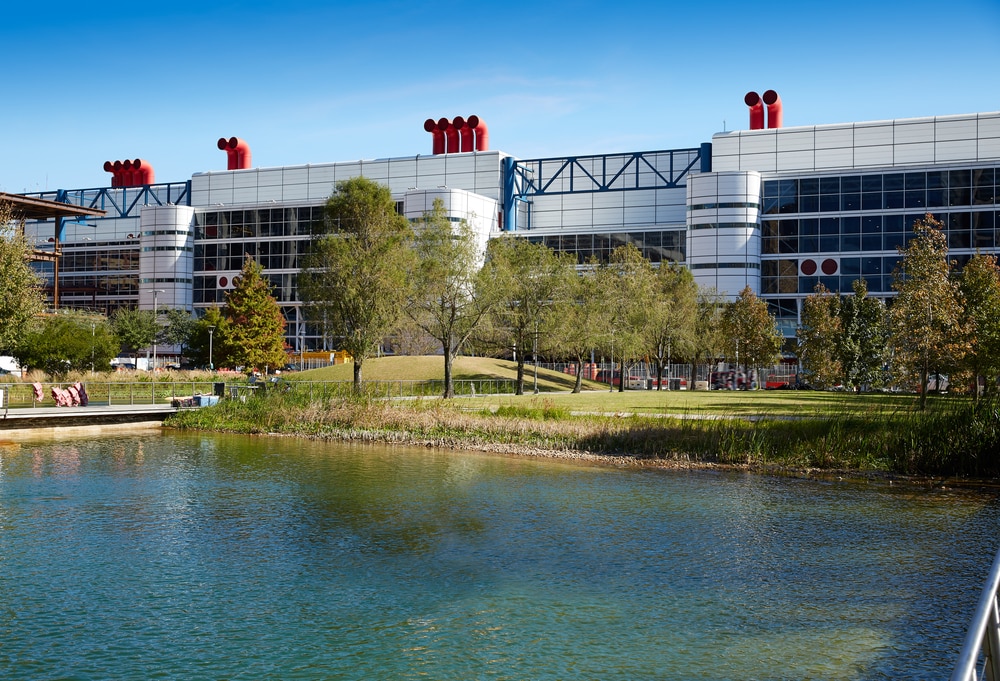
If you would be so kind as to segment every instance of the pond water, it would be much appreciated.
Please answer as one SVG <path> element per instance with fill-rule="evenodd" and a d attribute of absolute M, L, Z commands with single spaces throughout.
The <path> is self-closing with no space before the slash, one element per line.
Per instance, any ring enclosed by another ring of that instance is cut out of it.
<path fill-rule="evenodd" d="M 943 679 L 950 673 L 995 551 L 1000 507 L 994 497 L 980 493 L 836 481 L 822 482 L 727 473 L 629 470 L 435 450 L 341 445 L 286 439 L 172 434 L 0 445 L 0 678 L 7 679 Z"/>

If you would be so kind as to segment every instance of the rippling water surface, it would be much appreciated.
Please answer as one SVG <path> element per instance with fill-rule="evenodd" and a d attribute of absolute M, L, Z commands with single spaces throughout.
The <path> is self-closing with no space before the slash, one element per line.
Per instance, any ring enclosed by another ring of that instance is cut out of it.
<path fill-rule="evenodd" d="M 1000 509 L 993 497 L 974 493 L 712 473 L 631 471 L 413 449 L 356 447 L 291 440 L 192 435 L 171 435 L 0 446 L 0 679 L 940 679 L 948 677 L 995 550 Z"/>

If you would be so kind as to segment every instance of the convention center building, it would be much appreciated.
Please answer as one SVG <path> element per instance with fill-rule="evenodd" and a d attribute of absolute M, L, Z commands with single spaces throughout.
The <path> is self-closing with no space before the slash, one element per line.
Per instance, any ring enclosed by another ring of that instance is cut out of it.
<path fill-rule="evenodd" d="M 802 300 L 821 282 L 828 290 L 849 293 L 855 279 L 864 278 L 872 295 L 890 297 L 893 270 L 918 218 L 930 212 L 945 225 L 952 257 L 961 264 L 976 252 L 1000 253 L 1000 112 L 792 127 L 783 127 L 781 98 L 772 91 L 744 96 L 750 122 L 746 129 L 721 132 L 688 148 L 545 158 L 522 158 L 489 148 L 487 125 L 476 116 L 429 119 L 413 131 L 429 144 L 431 152 L 391 158 L 255 168 L 248 142 L 235 137 L 213 140 L 227 169 L 205 170 L 181 181 L 157 182 L 150 162 L 140 159 L 103 162 L 112 179 L 108 187 L 58 190 L 25 195 L 104 211 L 104 216 L 27 221 L 25 231 L 40 252 L 50 251 L 35 264 L 44 275 L 51 306 L 113 312 L 117 307 L 180 308 L 198 313 L 223 302 L 247 255 L 259 261 L 288 322 L 287 341 L 294 351 L 324 349 L 324 340 L 307 324 L 295 285 L 301 259 L 336 182 L 361 175 L 390 187 L 400 213 L 415 221 L 440 198 L 453 221 L 467 220 L 483 243 L 492 238 L 521 237 L 576 255 L 579 263 L 605 259 L 615 247 L 631 242 L 653 263 L 675 261 L 689 267 L 698 283 L 732 298 L 747 285 L 767 301 L 787 338 L 794 335 Z"/>

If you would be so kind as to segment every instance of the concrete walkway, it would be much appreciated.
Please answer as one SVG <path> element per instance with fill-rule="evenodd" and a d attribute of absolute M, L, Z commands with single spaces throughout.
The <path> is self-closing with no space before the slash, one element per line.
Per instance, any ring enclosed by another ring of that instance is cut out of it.
<path fill-rule="evenodd" d="M 29 431 L 33 429 L 76 428 L 87 426 L 104 426 L 108 425 L 162 422 L 166 417 L 187 408 L 174 407 L 168 404 L 112 405 L 92 404 L 85 407 L 27 407 L 9 408 L 0 410 L 0 433 L 9 434 L 15 431 Z"/>

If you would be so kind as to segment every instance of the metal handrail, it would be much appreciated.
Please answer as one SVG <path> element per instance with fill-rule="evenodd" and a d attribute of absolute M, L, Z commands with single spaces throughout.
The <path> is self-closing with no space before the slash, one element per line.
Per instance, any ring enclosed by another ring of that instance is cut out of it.
<path fill-rule="evenodd" d="M 1000 681 L 1000 604 L 998 604 L 998 589 L 1000 589 L 1000 551 L 998 551 L 991 568 L 987 581 L 980 598 L 956 665 L 950 679 L 954 681 Z"/>

